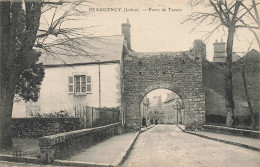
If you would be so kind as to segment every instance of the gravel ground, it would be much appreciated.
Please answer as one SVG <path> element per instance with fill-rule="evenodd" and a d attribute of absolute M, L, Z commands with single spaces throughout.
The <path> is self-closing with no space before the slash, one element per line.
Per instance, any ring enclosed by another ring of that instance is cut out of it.
<path fill-rule="evenodd" d="M 173 125 L 156 125 L 155 127 L 141 134 L 138 138 L 135 144 L 133 149 L 125 162 L 122 166 L 125 167 L 189 167 L 222 167 L 226 166 L 231 167 L 245 167 L 243 166 L 252 167 L 260 167 L 260 154 L 259 152 L 231 145 L 215 141 L 184 133 L 177 127 Z"/>

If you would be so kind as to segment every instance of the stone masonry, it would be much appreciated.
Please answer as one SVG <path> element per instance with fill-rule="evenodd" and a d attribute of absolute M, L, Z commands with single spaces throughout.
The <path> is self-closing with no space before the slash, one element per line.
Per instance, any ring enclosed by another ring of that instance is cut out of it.
<path fill-rule="evenodd" d="M 202 59 L 205 59 L 206 55 L 206 45 L 199 40 L 193 42 L 193 49 L 182 52 L 168 52 L 146 53 L 141 53 L 131 52 L 123 56 L 123 72 L 122 95 L 122 109 L 124 117 L 123 120 L 126 129 L 130 131 L 136 130 L 140 130 L 141 123 L 140 104 L 144 96 L 151 91 L 156 89 L 163 88 L 171 90 L 180 96 L 184 103 L 184 122 L 187 129 L 193 130 L 200 129 L 205 122 L 205 97 L 202 86 Z"/>
<path fill-rule="evenodd" d="M 68 157 L 74 154 L 75 153 L 79 152 L 83 149 L 88 147 L 92 145 L 109 137 L 122 133 L 122 126 L 121 121 L 117 123 L 111 124 L 104 126 L 94 128 L 77 130 L 69 132 L 62 133 L 48 136 L 46 136 L 39 138 L 39 145 L 41 153 L 40 156 L 41 161 L 47 163 L 52 163 L 55 159 Z"/>

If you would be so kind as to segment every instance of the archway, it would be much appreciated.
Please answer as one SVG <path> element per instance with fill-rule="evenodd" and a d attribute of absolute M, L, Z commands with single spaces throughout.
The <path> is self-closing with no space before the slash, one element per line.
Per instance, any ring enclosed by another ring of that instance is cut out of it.
<path fill-rule="evenodd" d="M 185 120 L 184 113 L 184 103 L 180 96 L 174 92 L 168 89 L 154 89 L 146 94 L 143 98 L 140 103 L 140 126 L 142 126 L 142 120 L 145 118 L 146 121 L 148 126 L 152 124 L 184 124 L 184 118 Z"/>
<path fill-rule="evenodd" d="M 185 105 L 184 110 L 184 123 L 186 129 L 193 130 L 201 128 L 205 121 L 205 96 L 202 85 L 202 59 L 205 58 L 206 51 L 205 50 L 205 45 L 200 41 L 195 41 L 193 49 L 188 51 L 180 52 L 137 53 L 135 52 L 129 53 L 123 56 L 122 63 L 123 68 L 122 73 L 122 95 L 121 106 L 123 118 L 122 120 L 127 130 L 132 131 L 140 130 L 140 119 L 141 115 L 140 110 L 140 103 L 145 95 L 155 89 L 168 89 L 179 95 Z"/>

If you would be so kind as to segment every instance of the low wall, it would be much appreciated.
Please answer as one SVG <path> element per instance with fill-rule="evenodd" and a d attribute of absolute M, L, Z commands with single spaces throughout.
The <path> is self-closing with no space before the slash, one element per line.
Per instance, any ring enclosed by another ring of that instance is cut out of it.
<path fill-rule="evenodd" d="M 75 130 L 80 129 L 80 118 L 69 118 L 66 117 L 62 118 L 13 118 L 12 121 L 12 136 L 16 138 L 38 138 L 43 136 L 47 136 L 59 133 L 61 133 Z"/>
<path fill-rule="evenodd" d="M 208 125 L 203 125 L 204 131 L 213 132 L 219 133 L 232 135 L 243 136 L 255 138 L 260 138 L 260 131 L 247 130 L 234 128 L 224 127 L 220 126 Z"/>
<path fill-rule="evenodd" d="M 51 163 L 55 159 L 69 156 L 76 152 L 78 152 L 84 148 L 88 147 L 92 144 L 97 142 L 114 135 L 119 134 L 122 132 L 122 126 L 121 122 L 95 128 L 85 129 L 78 130 L 59 134 L 48 136 L 43 137 L 39 138 L 39 143 L 41 155 L 41 161 L 47 163 Z"/>

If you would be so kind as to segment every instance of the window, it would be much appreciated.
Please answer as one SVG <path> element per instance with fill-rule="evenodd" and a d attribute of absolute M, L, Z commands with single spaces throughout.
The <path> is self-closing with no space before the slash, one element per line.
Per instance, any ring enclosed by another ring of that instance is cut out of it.
<path fill-rule="evenodd" d="M 76 75 L 72 76 L 69 76 L 69 93 L 81 94 L 90 93 L 91 93 L 92 90 L 91 85 L 91 76 L 81 75 Z"/>
<path fill-rule="evenodd" d="M 38 105 L 26 105 L 26 117 L 33 117 L 40 113 L 40 106 Z"/>

